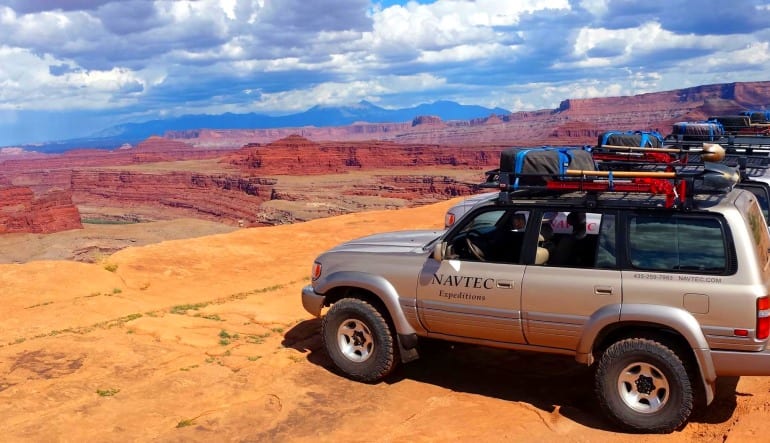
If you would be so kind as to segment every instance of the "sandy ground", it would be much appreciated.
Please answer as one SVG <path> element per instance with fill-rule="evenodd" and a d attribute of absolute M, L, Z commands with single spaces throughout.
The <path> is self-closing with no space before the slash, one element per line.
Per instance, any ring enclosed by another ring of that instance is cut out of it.
<path fill-rule="evenodd" d="M 443 213 L 453 200 L 426 207 L 354 214 L 291 225 L 249 229 L 124 249 L 96 263 L 50 260 L 0 266 L 0 440 L 50 442 L 207 441 L 292 442 L 317 441 L 379 442 L 510 441 L 537 442 L 770 442 L 765 423 L 770 409 L 770 378 L 749 377 L 720 380 L 716 402 L 680 431 L 667 435 L 631 435 L 614 432 L 599 412 L 591 390 L 591 373 L 568 358 L 433 343 L 425 347 L 422 359 L 401 367 L 387 382 L 370 385 L 352 382 L 336 374 L 320 346 L 319 323 L 301 308 L 300 288 L 307 283 L 313 257 L 335 243 L 374 232 L 408 228 L 435 228 L 441 225 Z"/>
<path fill-rule="evenodd" d="M 83 224 L 85 228 L 48 234 L 16 233 L 0 235 L 0 263 L 24 263 L 35 260 L 70 260 L 86 262 L 101 262 L 113 253 L 130 246 L 142 246 L 168 240 L 185 239 L 235 231 L 236 227 L 199 219 L 177 219 L 128 224 Z"/>

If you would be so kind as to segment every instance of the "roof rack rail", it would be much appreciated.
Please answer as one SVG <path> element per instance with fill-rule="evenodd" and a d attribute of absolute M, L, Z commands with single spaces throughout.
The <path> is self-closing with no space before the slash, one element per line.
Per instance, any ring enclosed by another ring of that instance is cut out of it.
<path fill-rule="evenodd" d="M 766 151 L 770 150 L 770 135 L 752 135 L 728 134 L 720 137 L 711 142 L 721 145 L 726 151 L 735 150 L 744 150 L 750 153 L 753 151 Z M 692 140 L 686 140 L 680 135 L 669 135 L 664 138 L 664 146 L 671 147 L 677 147 L 682 149 L 686 149 L 697 146 L 703 142 Z"/>
<path fill-rule="evenodd" d="M 660 148 L 633 147 L 605 145 L 597 146 L 593 151 L 593 155 L 601 169 L 616 169 L 625 170 L 642 168 L 639 164 L 649 165 L 657 164 L 659 169 L 670 170 L 688 165 L 699 164 L 706 162 L 718 162 L 733 167 L 737 167 L 741 172 L 743 179 L 762 176 L 770 167 L 770 137 L 745 137 L 727 136 L 719 140 L 725 144 L 688 141 L 681 141 L 673 144 L 671 138 Z"/>
<path fill-rule="evenodd" d="M 663 196 L 665 199 L 663 207 L 691 210 L 694 194 L 716 194 L 729 192 L 740 180 L 741 176 L 737 169 L 718 163 L 707 162 L 701 165 L 673 171 L 646 171 L 578 170 L 568 169 L 562 174 L 552 174 L 503 172 L 499 169 L 486 171 L 487 180 L 479 186 L 485 188 L 495 188 L 500 190 L 500 201 L 510 201 L 512 192 L 526 190 L 533 191 L 532 198 L 547 194 L 556 195 L 574 192 L 584 192 L 587 196 L 586 205 L 595 207 L 596 195 L 603 193 L 634 193 Z M 545 180 L 543 185 L 521 185 L 517 179 L 523 177 L 539 177 Z M 517 198 L 527 198 L 527 194 L 518 193 Z"/>

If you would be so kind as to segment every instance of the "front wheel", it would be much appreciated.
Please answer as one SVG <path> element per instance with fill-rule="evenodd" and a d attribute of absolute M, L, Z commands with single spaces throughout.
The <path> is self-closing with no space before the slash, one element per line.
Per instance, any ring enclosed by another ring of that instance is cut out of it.
<path fill-rule="evenodd" d="M 396 366 L 394 339 L 389 324 L 378 310 L 370 304 L 360 299 L 347 298 L 334 303 L 325 316 L 322 323 L 322 337 L 325 349 L 336 367 L 352 379 L 365 382 L 376 382 L 387 376 Z"/>
<path fill-rule="evenodd" d="M 652 340 L 635 338 L 619 341 L 613 344 L 602 354 L 596 370 L 595 389 L 601 407 L 614 421 L 627 430 L 637 432 L 667 433 L 676 430 L 689 418 L 693 407 L 693 391 L 686 367 L 677 354 L 664 344 Z"/>

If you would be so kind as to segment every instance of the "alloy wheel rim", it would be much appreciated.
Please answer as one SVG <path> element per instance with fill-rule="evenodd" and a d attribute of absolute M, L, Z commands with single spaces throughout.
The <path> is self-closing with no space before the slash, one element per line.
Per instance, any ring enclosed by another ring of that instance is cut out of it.
<path fill-rule="evenodd" d="M 340 324 L 337 335 L 338 339 L 339 348 L 343 355 L 351 361 L 359 363 L 365 361 L 370 358 L 374 350 L 374 344 L 373 335 L 367 325 L 359 319 L 348 319 Z"/>
<path fill-rule="evenodd" d="M 667 404 L 670 394 L 669 382 L 661 370 L 651 364 L 644 362 L 636 362 L 626 366 L 620 373 L 618 380 L 617 387 L 620 397 L 624 403 L 634 411 L 647 414 L 651 414 L 657 412 Z"/>

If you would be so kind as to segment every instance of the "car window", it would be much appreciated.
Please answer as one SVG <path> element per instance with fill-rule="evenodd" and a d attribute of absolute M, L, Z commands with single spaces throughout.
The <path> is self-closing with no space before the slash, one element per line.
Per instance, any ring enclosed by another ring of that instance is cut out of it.
<path fill-rule="evenodd" d="M 766 221 L 770 221 L 770 191 L 767 184 L 763 183 L 749 182 L 745 182 L 738 185 L 739 188 L 748 190 L 755 196 Z"/>
<path fill-rule="evenodd" d="M 759 205 L 753 204 L 749 206 L 744 219 L 749 229 L 757 256 L 758 264 L 759 262 L 765 269 L 769 259 L 768 254 L 770 250 L 770 240 L 768 235 L 768 231 L 765 225 L 767 222 L 760 211 Z"/>
<path fill-rule="evenodd" d="M 605 214 L 601 219 L 595 268 L 614 268 L 617 266 L 616 243 L 615 214 Z"/>
<path fill-rule="evenodd" d="M 583 211 L 545 213 L 540 230 L 540 236 L 542 240 L 538 245 L 535 263 L 547 266 L 590 268 L 596 267 L 597 254 L 599 243 L 600 226 L 602 222 L 602 215 L 598 213 L 587 213 Z M 540 248 L 546 249 L 548 253 L 542 252 Z M 547 259 L 542 259 L 547 255 Z"/>
<path fill-rule="evenodd" d="M 482 228 L 487 227 L 494 227 L 505 213 L 507 211 L 501 210 L 495 210 L 491 211 L 483 212 L 475 217 L 467 223 L 463 229 L 464 233 L 470 230 Z"/>
<path fill-rule="evenodd" d="M 649 214 L 651 215 L 634 215 L 629 218 L 628 243 L 628 255 L 633 268 L 658 271 L 671 271 L 707 273 L 725 273 L 727 269 L 727 255 L 722 224 L 716 217 L 682 217 L 671 215 Z"/>
<path fill-rule="evenodd" d="M 459 229 L 447 238 L 447 258 L 468 261 L 477 261 L 499 263 L 520 263 L 522 248 L 526 232 L 526 225 L 529 215 L 528 211 L 509 209 L 496 209 L 479 212 L 463 222 Z"/>

